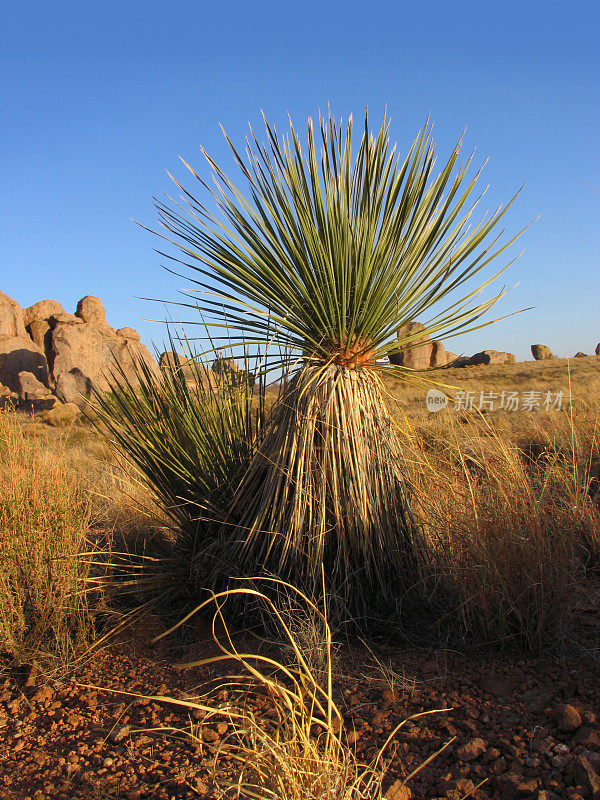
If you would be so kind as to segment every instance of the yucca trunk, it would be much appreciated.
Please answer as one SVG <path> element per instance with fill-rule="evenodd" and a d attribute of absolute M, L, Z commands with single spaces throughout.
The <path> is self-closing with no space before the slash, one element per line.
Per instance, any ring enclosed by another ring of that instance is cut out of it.
<path fill-rule="evenodd" d="M 302 585 L 307 591 L 318 592 L 324 564 L 328 592 L 343 602 L 352 614 L 361 617 L 377 608 L 385 613 L 400 605 L 402 597 L 418 580 L 419 533 L 410 514 L 399 437 L 383 398 L 381 380 L 373 369 L 330 365 L 325 367 L 306 366 L 294 376 L 272 414 L 266 433 L 234 497 L 229 518 L 237 523 L 233 556 L 240 565 L 260 565 L 267 572 Z"/>

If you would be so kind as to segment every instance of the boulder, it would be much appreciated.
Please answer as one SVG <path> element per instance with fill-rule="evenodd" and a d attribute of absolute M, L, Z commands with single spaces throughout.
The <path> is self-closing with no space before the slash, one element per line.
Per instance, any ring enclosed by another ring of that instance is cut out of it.
<path fill-rule="evenodd" d="M 25 336 L 0 335 L 0 382 L 8 387 L 11 391 L 19 392 L 19 373 L 24 372 L 32 373 L 42 385 L 48 387 L 48 369 L 45 355 L 43 351 L 25 332 Z"/>
<path fill-rule="evenodd" d="M 49 320 L 50 325 L 53 329 L 58 323 L 77 325 L 83 324 L 83 320 L 79 317 L 73 314 L 64 312 L 51 316 Z"/>
<path fill-rule="evenodd" d="M 534 360 L 550 360 L 555 358 L 555 357 L 551 350 L 546 346 L 542 344 L 531 344 L 531 350 Z"/>
<path fill-rule="evenodd" d="M 7 295 L 0 291 L 0 336 L 17 337 L 26 337 L 27 333 L 25 329 L 24 314 L 22 307 L 14 300 Z"/>
<path fill-rule="evenodd" d="M 92 381 L 78 368 L 74 368 L 70 371 L 61 373 L 56 376 L 56 380 L 55 393 L 62 402 L 69 405 L 75 405 L 84 409 L 91 395 L 92 387 Z"/>
<path fill-rule="evenodd" d="M 85 323 L 91 323 L 100 327 L 108 327 L 105 309 L 99 297 L 88 295 L 78 301 L 75 314 Z"/>
<path fill-rule="evenodd" d="M 598 343 L 595 349 L 595 355 L 600 356 L 600 343 Z"/>
<path fill-rule="evenodd" d="M 447 355 L 446 350 L 444 344 L 440 341 L 432 341 L 432 352 L 430 364 L 431 367 L 444 367 L 447 363 Z"/>
<path fill-rule="evenodd" d="M 58 301 L 47 299 L 35 303 L 24 311 L 24 322 L 26 327 L 35 321 L 48 320 L 53 316 L 65 313 L 63 307 Z"/>
<path fill-rule="evenodd" d="M 122 368 L 127 378 L 135 384 L 136 380 L 134 365 L 139 360 L 145 362 L 153 372 L 159 373 L 156 363 L 147 349 L 142 343 L 118 336 L 107 324 L 100 326 L 94 323 L 73 324 L 59 321 L 52 330 L 50 359 L 52 374 L 55 379 L 62 373 L 68 373 L 77 368 L 90 382 L 92 386 L 99 391 L 109 390 L 110 375 Z M 84 314 L 88 312 L 84 303 Z"/>
<path fill-rule="evenodd" d="M 468 359 L 467 364 L 471 366 L 497 364 L 516 364 L 516 359 L 514 354 L 502 351 L 486 350 L 475 354 Z"/>
<path fill-rule="evenodd" d="M 16 392 L 12 392 L 9 387 L 0 384 L 0 410 L 9 409 L 13 409 L 17 407 L 18 403 L 18 396 Z"/>
<path fill-rule="evenodd" d="M 179 354 L 172 351 L 162 352 L 159 360 L 159 364 L 161 371 L 171 371 L 180 373 L 190 388 L 194 389 L 198 387 L 198 374 L 200 377 L 202 386 L 204 391 L 215 391 L 219 382 L 219 377 L 216 372 L 209 368 L 202 362 L 197 362 L 197 366 L 193 364 L 193 359 L 187 358 Z"/>
<path fill-rule="evenodd" d="M 116 330 L 116 334 L 130 340 L 137 341 L 139 342 L 141 339 L 140 334 L 136 330 L 131 327 L 123 327 Z"/>
<path fill-rule="evenodd" d="M 412 369 L 419 370 L 430 368 L 433 351 L 433 343 L 428 335 L 422 332 L 426 330 L 425 326 L 418 322 L 409 322 L 399 328 L 397 332 L 397 339 L 399 346 L 399 350 L 388 355 L 390 363 Z"/>
<path fill-rule="evenodd" d="M 186 380 L 195 380 L 196 374 L 196 369 L 192 364 L 192 359 L 189 359 L 180 354 L 173 351 L 165 351 L 160 355 L 159 362 L 159 368 L 163 371 L 181 372 Z"/>
<path fill-rule="evenodd" d="M 454 362 L 460 357 L 456 354 L 446 350 L 446 364 L 447 366 L 454 365 Z"/>
<path fill-rule="evenodd" d="M 579 351 L 573 356 L 576 358 L 583 358 L 587 357 L 587 354 L 586 354 L 581 351 Z"/>
<path fill-rule="evenodd" d="M 230 374 L 234 373 L 236 374 L 240 372 L 239 368 L 233 358 L 216 357 L 212 363 L 211 367 L 214 372 L 218 374 Z"/>
<path fill-rule="evenodd" d="M 48 320 L 44 319 L 34 319 L 27 326 L 27 330 L 31 338 L 37 346 L 45 352 L 49 343 L 49 335 L 51 330 L 51 326 Z"/>
<path fill-rule="evenodd" d="M 53 408 L 57 401 L 56 397 L 52 393 L 50 389 L 39 381 L 31 372 L 22 371 L 18 373 L 17 379 L 18 385 L 19 405 L 29 410 L 45 410 Z"/>

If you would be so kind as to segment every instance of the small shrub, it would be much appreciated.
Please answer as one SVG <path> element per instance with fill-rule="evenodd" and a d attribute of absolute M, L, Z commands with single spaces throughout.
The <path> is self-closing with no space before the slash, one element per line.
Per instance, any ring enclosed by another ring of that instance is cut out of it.
<path fill-rule="evenodd" d="M 43 435 L 28 439 L 15 414 L 5 412 L 0 414 L 0 651 L 19 661 L 29 661 L 35 658 L 61 662 L 69 660 L 92 638 L 94 630 L 94 613 L 98 592 L 91 583 L 95 547 L 90 540 L 91 504 L 89 486 L 82 473 L 73 467 L 64 446 Z"/>

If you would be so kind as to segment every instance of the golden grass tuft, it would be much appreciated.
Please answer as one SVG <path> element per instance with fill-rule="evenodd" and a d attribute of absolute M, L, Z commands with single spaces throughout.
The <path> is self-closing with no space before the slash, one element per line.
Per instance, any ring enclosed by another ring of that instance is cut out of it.
<path fill-rule="evenodd" d="M 573 613 L 589 572 L 597 565 L 600 552 L 599 466 L 600 462 L 598 416 L 583 408 L 573 415 L 557 412 L 528 420 L 520 430 L 503 427 L 501 418 L 490 422 L 488 417 L 457 418 L 448 413 L 422 423 L 410 436 L 407 457 L 411 464 L 412 482 L 418 501 L 418 514 L 427 532 L 432 558 L 428 580 L 432 601 L 446 605 L 442 623 L 449 624 L 469 643 L 502 647 L 508 644 L 537 653 L 546 645 L 565 637 L 573 620 Z"/>
<path fill-rule="evenodd" d="M 175 701 L 204 714 L 201 724 L 187 732 L 203 748 L 207 726 L 224 723 L 228 731 L 214 748 L 214 774 L 218 797 L 256 800 L 381 800 L 386 772 L 385 753 L 398 731 L 409 719 L 394 728 L 373 760 L 363 764 L 346 738 L 343 716 L 334 699 L 331 631 L 328 624 L 326 603 L 322 612 L 306 595 L 283 581 L 262 579 L 289 593 L 295 606 L 303 606 L 307 615 L 318 619 L 323 636 L 322 645 L 326 679 L 310 665 L 302 649 L 302 642 L 288 625 L 289 613 L 281 611 L 267 594 L 252 588 L 232 589 L 212 596 L 176 626 L 159 637 L 166 636 L 195 613 L 214 603 L 213 635 L 221 653 L 210 658 L 179 665 L 188 668 L 230 661 L 241 669 L 239 673 L 216 680 L 215 686 L 196 695 L 191 693 L 188 701 Z M 222 611 L 228 600 L 240 594 L 264 604 L 267 613 L 280 630 L 293 657 L 293 665 L 286 665 L 269 656 L 242 652 L 235 646 Z M 440 712 L 433 710 L 414 715 L 408 719 Z"/>
<path fill-rule="evenodd" d="M 69 661 L 94 636 L 93 610 L 98 598 L 98 587 L 93 581 L 93 564 L 95 547 L 90 540 L 92 513 L 90 484 L 83 477 L 85 473 L 74 463 L 65 443 L 40 427 L 35 436 L 28 435 L 14 412 L 0 412 L 0 652 L 19 662 L 41 659 L 55 664 Z"/>

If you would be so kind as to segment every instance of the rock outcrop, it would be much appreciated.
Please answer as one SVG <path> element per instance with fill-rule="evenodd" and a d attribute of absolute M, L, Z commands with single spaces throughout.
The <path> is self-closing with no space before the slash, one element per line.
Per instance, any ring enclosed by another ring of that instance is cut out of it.
<path fill-rule="evenodd" d="M 469 357 L 465 356 L 459 356 L 447 350 L 441 341 L 433 340 L 424 332 L 426 328 L 422 323 L 412 321 L 400 327 L 397 332 L 397 340 L 402 346 L 398 351 L 390 353 L 388 357 L 392 364 L 416 370 L 420 370 L 450 366 L 457 367 L 496 364 L 516 364 L 516 357 L 511 353 L 493 350 L 484 350 Z"/>
<path fill-rule="evenodd" d="M 490 350 L 486 350 L 475 354 L 467 359 L 467 366 L 471 366 L 497 364 L 516 364 L 516 358 L 514 354 L 502 351 Z"/>
<path fill-rule="evenodd" d="M 55 393 L 60 400 L 66 404 L 73 404 L 83 408 L 91 396 L 92 390 L 92 382 L 90 378 L 86 377 L 79 368 L 73 368 L 71 371 L 60 373 L 57 377 L 55 384 Z"/>
<path fill-rule="evenodd" d="M 109 389 L 111 375 L 122 371 L 130 382 L 136 383 L 135 364 L 143 362 L 155 374 L 160 375 L 158 365 L 146 347 L 141 343 L 139 334 L 132 327 L 123 327 L 116 331 L 108 324 L 101 299 L 88 294 L 78 302 L 75 314 L 67 313 L 59 302 L 49 299 L 39 301 L 25 310 L 14 300 L 0 291 L 0 384 L 3 388 L 0 402 L 4 405 L 10 402 L 28 410 L 48 410 L 58 402 L 83 407 L 93 390 L 104 391 Z"/>
<path fill-rule="evenodd" d="M 23 310 L 19 304 L 7 295 L 0 291 L 0 335 L 11 337 L 26 337 L 27 333 L 25 329 L 24 314 Z"/>
<path fill-rule="evenodd" d="M 416 321 L 411 321 L 400 327 L 397 332 L 397 340 L 400 346 L 398 351 L 389 354 L 389 360 L 392 364 L 416 370 L 429 369 L 432 365 L 433 343 L 428 334 L 424 333 L 426 326 Z"/>
<path fill-rule="evenodd" d="M 83 321 L 77 316 L 78 324 L 66 320 L 56 322 L 52 329 L 50 353 L 48 357 L 53 379 L 57 382 L 60 375 L 78 368 L 85 377 L 91 381 L 92 387 L 100 391 L 106 391 L 109 387 L 111 374 L 123 371 L 128 380 L 135 382 L 135 364 L 139 361 L 145 362 L 152 370 L 157 370 L 156 363 L 147 349 L 141 342 L 121 336 L 106 324 Z"/>
<path fill-rule="evenodd" d="M 600 343 L 598 343 L 595 349 L 595 355 L 600 356 Z"/>
<path fill-rule="evenodd" d="M 204 390 L 212 390 L 216 389 L 217 383 L 216 377 L 211 370 L 207 369 L 205 365 L 200 363 L 193 363 L 193 360 L 173 351 L 167 351 L 162 353 L 159 359 L 159 366 L 161 371 L 168 371 L 180 374 L 189 385 L 194 386 L 198 384 L 199 377 Z"/>
<path fill-rule="evenodd" d="M 531 344 L 531 350 L 534 360 L 550 360 L 556 358 L 550 348 L 545 345 L 541 344 Z"/>
<path fill-rule="evenodd" d="M 24 372 L 30 372 L 43 385 L 48 386 L 48 370 L 46 358 L 43 350 L 34 343 L 25 331 L 23 336 L 0 335 L 0 383 L 8 387 L 11 391 L 19 392 L 19 373 Z"/>

